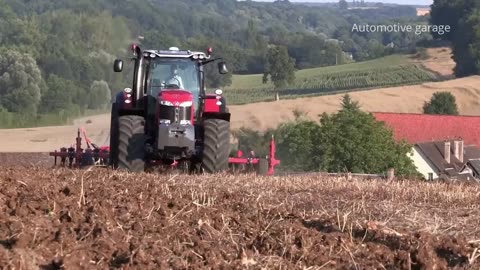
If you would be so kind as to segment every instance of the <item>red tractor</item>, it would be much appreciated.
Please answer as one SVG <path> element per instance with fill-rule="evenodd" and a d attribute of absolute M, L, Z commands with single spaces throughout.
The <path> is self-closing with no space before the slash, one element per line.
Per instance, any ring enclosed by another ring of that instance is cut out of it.
<path fill-rule="evenodd" d="M 189 173 L 199 172 L 214 173 L 229 170 L 254 171 L 263 175 L 274 175 L 274 167 L 281 162 L 275 159 L 275 144 L 272 136 L 269 154 L 264 158 L 256 157 L 252 152 L 247 158 L 239 151 L 235 157 L 230 157 L 230 116 L 222 91 L 218 89 L 214 94 L 206 94 L 204 66 L 218 60 L 218 70 L 221 75 L 229 72 L 221 58 L 211 59 L 211 47 L 205 52 L 182 51 L 174 46 L 168 50 L 142 50 L 135 44 L 131 46 L 134 56 L 133 86 L 116 94 L 111 113 L 110 138 L 109 146 L 99 147 L 91 143 L 84 133 L 88 149 L 83 149 L 79 130 L 76 140 L 76 147 L 63 147 L 60 151 L 50 152 L 50 156 L 60 157 L 63 166 L 68 158 L 70 166 L 80 167 L 93 164 L 107 165 L 115 169 L 123 169 L 133 172 L 142 172 L 150 168 L 176 168 Z M 115 72 L 121 72 L 123 68 L 123 60 L 116 59 L 113 67 Z M 94 150 L 89 146 L 94 145 Z"/>
<path fill-rule="evenodd" d="M 202 172 L 213 173 L 227 170 L 229 166 L 230 142 L 230 116 L 221 90 L 216 90 L 214 94 L 205 94 L 204 66 L 222 58 L 211 59 L 211 48 L 206 52 L 183 51 L 173 47 L 168 50 L 141 50 L 139 46 L 132 45 L 134 56 L 133 86 L 124 90 L 116 95 L 116 99 L 112 106 L 110 140 L 110 164 L 115 168 L 120 168 L 135 172 L 142 172 L 150 165 L 167 165 L 179 167 L 186 172 Z M 123 60 L 117 59 L 114 63 L 114 72 L 121 72 L 123 68 Z M 218 61 L 218 70 L 220 74 L 228 73 L 225 62 Z"/>

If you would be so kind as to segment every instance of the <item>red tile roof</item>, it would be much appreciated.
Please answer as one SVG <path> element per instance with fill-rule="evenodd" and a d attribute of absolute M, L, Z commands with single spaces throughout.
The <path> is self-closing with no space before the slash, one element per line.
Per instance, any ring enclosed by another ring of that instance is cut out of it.
<path fill-rule="evenodd" d="M 404 139 L 411 144 L 449 139 L 463 138 L 465 145 L 475 145 L 480 147 L 480 116 L 461 116 L 439 115 L 416 114 L 400 113 L 393 113 L 373 112 L 374 117 L 379 121 L 383 121 L 393 129 L 394 136 L 398 140 Z"/>

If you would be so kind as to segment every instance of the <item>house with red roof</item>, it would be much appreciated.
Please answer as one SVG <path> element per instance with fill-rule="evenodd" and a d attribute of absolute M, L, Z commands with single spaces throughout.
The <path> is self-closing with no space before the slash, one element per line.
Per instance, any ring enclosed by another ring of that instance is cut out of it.
<path fill-rule="evenodd" d="M 397 140 L 405 139 L 408 143 L 412 144 L 458 138 L 462 138 L 466 145 L 474 145 L 480 148 L 480 116 L 463 116 L 441 115 L 416 114 L 412 113 L 392 113 L 376 112 L 372 113 L 378 121 L 382 121 L 392 128 L 394 135 Z"/>
<path fill-rule="evenodd" d="M 383 122 L 392 129 L 394 136 L 397 141 L 405 140 L 413 146 L 411 157 L 417 167 L 418 171 L 423 174 L 426 179 L 432 180 L 445 177 L 450 179 L 455 178 L 473 178 L 474 172 L 480 172 L 480 163 L 474 161 L 480 159 L 480 116 L 466 116 L 436 115 L 405 113 L 394 113 L 374 112 L 373 115 L 377 121 Z"/>

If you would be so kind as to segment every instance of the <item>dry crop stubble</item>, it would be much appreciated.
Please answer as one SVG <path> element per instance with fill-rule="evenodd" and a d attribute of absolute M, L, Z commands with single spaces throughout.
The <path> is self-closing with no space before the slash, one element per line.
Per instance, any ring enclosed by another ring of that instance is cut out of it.
<path fill-rule="evenodd" d="M 480 236 L 478 210 L 473 207 L 480 198 L 480 187 L 473 185 L 457 185 L 422 183 L 411 181 L 390 182 L 317 176 L 267 177 L 220 175 L 203 176 L 138 174 L 121 173 L 99 168 L 77 171 L 62 169 L 21 168 L 5 167 L 0 173 L 0 266 L 10 269 L 34 269 L 41 265 L 53 267 L 64 264 L 65 269 L 102 269 L 106 268 L 143 269 L 161 268 L 184 269 L 188 268 L 279 269 L 406 269 L 438 269 L 465 268 L 478 269 L 480 263 L 477 257 Z"/>

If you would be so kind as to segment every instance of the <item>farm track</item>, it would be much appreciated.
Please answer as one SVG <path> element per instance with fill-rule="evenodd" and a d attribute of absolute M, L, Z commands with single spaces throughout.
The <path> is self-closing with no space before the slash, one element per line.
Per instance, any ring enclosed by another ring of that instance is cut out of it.
<path fill-rule="evenodd" d="M 472 256 L 480 243 L 480 211 L 477 206 L 480 199 L 480 187 L 475 185 L 428 184 L 409 181 L 390 182 L 326 177 L 316 175 L 257 178 L 251 175 L 238 176 L 220 175 L 191 177 L 183 175 L 130 174 L 99 168 L 88 170 L 50 169 L 51 163 L 40 162 L 44 157 L 30 157 L 2 153 L 2 161 L 30 160 L 23 165 L 10 166 L 5 162 L 0 171 L 0 269 L 61 269 L 103 269 L 108 268 L 139 269 L 275 269 L 302 269 L 313 266 L 311 269 L 480 269 L 480 260 Z M 30 163 L 43 165 L 34 167 Z"/>

